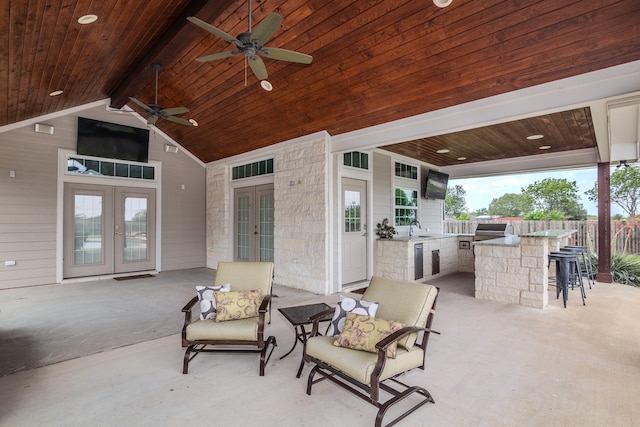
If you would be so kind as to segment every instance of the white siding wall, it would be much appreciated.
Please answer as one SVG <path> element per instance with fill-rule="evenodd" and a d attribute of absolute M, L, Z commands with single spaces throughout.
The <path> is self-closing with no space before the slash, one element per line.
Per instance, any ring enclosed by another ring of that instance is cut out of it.
<path fill-rule="evenodd" d="M 54 135 L 35 133 L 33 124 L 0 133 L 0 238 L 0 289 L 25 286 L 56 283 L 57 172 L 57 154 L 59 148 L 75 150 L 78 116 L 137 126 L 141 126 L 141 122 L 130 116 L 108 113 L 103 105 L 83 111 L 43 121 L 54 126 Z M 163 172 L 162 211 L 162 270 L 205 266 L 205 168 L 181 152 L 174 154 L 164 152 L 165 139 L 151 131 L 150 144 L 150 159 L 162 162 Z M 5 266 L 6 260 L 16 261 L 16 266 Z M 15 171 L 15 178 L 9 178 L 10 171 Z"/>

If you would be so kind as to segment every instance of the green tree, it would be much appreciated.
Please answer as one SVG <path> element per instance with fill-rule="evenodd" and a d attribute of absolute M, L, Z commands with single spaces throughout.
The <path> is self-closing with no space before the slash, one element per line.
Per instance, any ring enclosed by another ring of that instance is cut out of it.
<path fill-rule="evenodd" d="M 476 217 L 478 216 L 489 215 L 489 213 L 488 208 L 484 207 L 483 208 L 479 208 L 479 209 L 472 213 L 472 216 Z"/>
<path fill-rule="evenodd" d="M 616 169 L 611 175 L 610 180 L 610 200 L 618 205 L 626 212 L 629 217 L 633 217 L 638 215 L 638 209 L 640 201 L 640 168 L 633 166 Z M 589 200 L 597 203 L 598 199 L 598 186 L 596 181 L 593 188 L 585 192 Z"/>
<path fill-rule="evenodd" d="M 520 217 L 532 211 L 533 209 L 533 201 L 530 196 L 525 194 L 507 193 L 500 197 L 493 199 L 488 208 L 489 215 L 511 217 Z"/>
<path fill-rule="evenodd" d="M 557 211 L 562 212 L 567 219 L 580 220 L 586 219 L 586 210 L 579 202 L 580 198 L 576 181 L 569 182 L 565 179 L 550 178 L 546 178 L 541 181 L 537 181 L 522 189 L 523 194 L 529 196 L 533 201 L 533 207 L 539 210 L 548 212 L 553 211 Z"/>
<path fill-rule="evenodd" d="M 565 215 L 561 212 L 556 210 L 546 211 L 540 210 L 527 213 L 523 218 L 524 220 L 535 221 L 561 221 L 565 219 Z"/>
<path fill-rule="evenodd" d="M 467 212 L 466 205 L 466 190 L 460 185 L 455 185 L 455 186 L 447 188 L 446 196 L 445 201 L 445 215 L 448 217 L 457 217 L 463 212 Z"/>

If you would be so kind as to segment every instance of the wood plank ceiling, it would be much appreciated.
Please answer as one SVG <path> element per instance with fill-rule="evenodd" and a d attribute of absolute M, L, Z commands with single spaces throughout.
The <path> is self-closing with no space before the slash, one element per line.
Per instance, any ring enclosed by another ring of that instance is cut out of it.
<path fill-rule="evenodd" d="M 440 10 L 430 1 L 263 0 L 253 2 L 253 28 L 274 10 L 285 18 L 267 45 L 312 54 L 313 64 L 304 65 L 264 59 L 274 91 L 264 92 L 240 55 L 204 63 L 194 61 L 197 57 L 230 49 L 230 45 L 185 20 L 193 15 L 235 36 L 248 29 L 247 1 L 166 0 L 162 1 L 78 0 L 9 0 L 0 5 L 0 109 L 0 127 L 109 97 L 113 107 L 120 108 L 133 97 L 153 104 L 155 79 L 151 64 L 163 64 L 159 79 L 159 104 L 165 107 L 185 106 L 192 111 L 183 117 L 196 119 L 199 127 L 187 127 L 160 119 L 157 126 L 206 163 L 322 130 L 335 135 L 640 59 L 640 2 L 636 0 L 566 0 L 561 2 L 538 0 L 456 0 L 448 7 Z M 541 133 L 553 137 L 552 152 L 593 147 L 596 143 L 588 109 L 582 109 L 399 144 L 384 148 L 440 166 L 537 154 L 540 144 L 522 139 L 522 134 Z M 97 23 L 80 25 L 77 18 L 86 14 L 98 15 Z M 435 153 L 439 147 L 452 150 L 443 156 Z M 48 96 L 54 90 L 65 91 L 59 97 Z"/>

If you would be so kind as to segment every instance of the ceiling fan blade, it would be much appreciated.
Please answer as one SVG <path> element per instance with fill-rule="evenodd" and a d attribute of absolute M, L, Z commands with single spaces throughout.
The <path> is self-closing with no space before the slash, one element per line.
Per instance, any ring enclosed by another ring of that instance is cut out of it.
<path fill-rule="evenodd" d="M 250 67 L 253 72 L 258 79 L 259 80 L 265 80 L 269 77 L 264 63 L 261 58 L 256 55 L 251 57 L 247 57 Z"/>
<path fill-rule="evenodd" d="M 135 98 L 131 97 L 129 97 L 129 99 L 144 109 L 148 112 L 152 113 L 153 111 L 153 109 L 147 105 Z"/>
<path fill-rule="evenodd" d="M 188 126 L 193 126 L 193 123 L 189 121 L 178 117 L 170 116 L 169 116 L 162 117 L 169 121 L 177 123 Z"/>
<path fill-rule="evenodd" d="M 242 43 L 234 37 L 223 31 L 193 16 L 187 18 L 187 20 L 204 29 L 226 41 L 230 43 L 233 43 L 237 45 L 242 45 Z"/>
<path fill-rule="evenodd" d="M 278 48 L 264 47 L 261 52 L 265 56 L 272 59 L 305 64 L 310 64 L 312 61 L 312 56 L 305 54 L 285 49 Z"/>
<path fill-rule="evenodd" d="M 160 112 L 163 116 L 180 115 L 189 112 L 189 111 L 190 110 L 185 107 L 176 107 L 172 108 L 169 108 L 161 110 Z"/>
<path fill-rule="evenodd" d="M 269 40 L 280 25 L 283 19 L 281 16 L 276 13 L 271 13 L 264 19 L 260 23 L 252 33 L 252 39 L 258 40 L 262 44 L 266 43 Z"/>
<path fill-rule="evenodd" d="M 239 51 L 224 51 L 226 52 L 221 52 L 208 55 L 197 58 L 196 61 L 200 62 L 204 62 L 226 58 L 237 54 L 241 52 Z"/>
<path fill-rule="evenodd" d="M 147 124 L 150 125 L 155 125 L 158 119 L 158 116 L 154 114 L 150 116 L 149 116 L 147 120 Z"/>

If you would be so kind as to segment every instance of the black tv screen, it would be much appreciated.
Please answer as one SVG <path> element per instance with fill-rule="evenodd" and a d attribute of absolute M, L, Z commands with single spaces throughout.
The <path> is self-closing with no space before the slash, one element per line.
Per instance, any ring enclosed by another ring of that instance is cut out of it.
<path fill-rule="evenodd" d="M 427 176 L 424 195 L 425 199 L 440 199 L 444 200 L 446 196 L 449 175 L 444 173 L 439 172 L 434 170 L 429 170 Z"/>
<path fill-rule="evenodd" d="M 78 117 L 77 150 L 77 154 L 99 157 L 147 163 L 148 159 L 149 137 L 149 130 L 85 118 Z"/>

